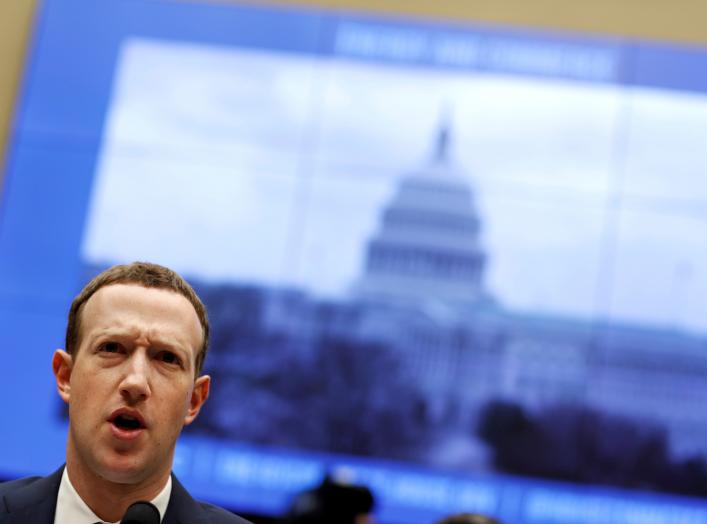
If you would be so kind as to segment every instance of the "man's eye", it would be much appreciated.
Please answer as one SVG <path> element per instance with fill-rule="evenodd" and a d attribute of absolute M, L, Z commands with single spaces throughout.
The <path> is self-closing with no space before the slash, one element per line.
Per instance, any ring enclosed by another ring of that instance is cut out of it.
<path fill-rule="evenodd" d="M 170 364 L 177 364 L 177 365 L 181 364 L 179 357 L 175 354 L 171 352 L 167 351 L 162 351 L 159 355 L 159 359 L 164 362 Z"/>
<path fill-rule="evenodd" d="M 108 343 L 104 343 L 101 347 L 100 350 L 107 353 L 116 353 L 120 352 L 121 348 L 120 344 L 119 344 L 115 342 L 106 342 Z"/>

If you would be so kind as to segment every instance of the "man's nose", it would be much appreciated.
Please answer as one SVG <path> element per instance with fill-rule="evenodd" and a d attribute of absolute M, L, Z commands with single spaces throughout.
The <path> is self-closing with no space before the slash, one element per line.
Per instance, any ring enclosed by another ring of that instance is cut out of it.
<path fill-rule="evenodd" d="M 149 361 L 147 356 L 144 351 L 136 350 L 130 356 L 125 363 L 126 367 L 125 374 L 120 385 L 120 392 L 126 401 L 133 403 L 146 399 L 151 395 L 149 378 L 150 370 Z"/>

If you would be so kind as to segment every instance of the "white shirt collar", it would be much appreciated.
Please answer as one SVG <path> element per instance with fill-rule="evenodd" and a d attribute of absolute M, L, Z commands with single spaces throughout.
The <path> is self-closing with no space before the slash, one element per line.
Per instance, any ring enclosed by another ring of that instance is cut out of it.
<path fill-rule="evenodd" d="M 58 493 L 54 524 L 93 524 L 101 521 L 87 505 L 76 491 L 69 478 L 66 466 L 63 472 Z M 161 491 L 151 502 L 159 511 L 161 520 L 163 519 L 168 505 L 172 486 L 172 480 L 170 475 L 167 482 Z"/>

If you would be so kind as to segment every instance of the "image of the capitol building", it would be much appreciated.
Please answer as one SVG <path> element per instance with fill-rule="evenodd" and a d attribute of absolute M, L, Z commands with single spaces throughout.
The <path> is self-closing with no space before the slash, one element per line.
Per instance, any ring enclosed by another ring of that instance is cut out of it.
<path fill-rule="evenodd" d="M 437 133 L 427 166 L 398 178 L 389 200 L 381 209 L 377 226 L 365 245 L 364 264 L 346 299 L 323 301 L 301 291 L 270 289 L 259 322 L 262 332 L 283 334 L 304 342 L 317 339 L 324 332 L 365 344 L 381 344 L 400 356 L 410 381 L 417 385 L 426 400 L 428 415 L 436 425 L 470 435 L 483 407 L 493 400 L 509 400 L 531 412 L 555 405 L 579 405 L 663 427 L 668 437 L 670 453 L 677 457 L 707 455 L 707 415 L 702 407 L 707 394 L 707 341 L 702 337 L 671 330 L 585 319 L 508 311 L 485 287 L 484 274 L 489 259 L 482 242 L 483 221 L 475 202 L 475 190 L 466 174 L 459 172 L 450 160 L 451 129 L 445 123 Z M 437 450 L 432 462 L 453 463 L 457 458 L 453 451 Z"/>

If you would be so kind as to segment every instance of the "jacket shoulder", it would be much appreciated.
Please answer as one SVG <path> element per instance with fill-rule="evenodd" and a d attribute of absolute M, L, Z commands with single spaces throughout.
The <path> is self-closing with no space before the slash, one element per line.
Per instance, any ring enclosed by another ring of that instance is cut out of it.
<path fill-rule="evenodd" d="M 251 524 L 250 522 L 220 507 L 208 503 L 195 501 L 179 481 L 175 475 L 172 475 L 172 491 L 167 511 L 162 522 L 164 524 L 189 524 L 196 522 L 214 524 Z"/>
<path fill-rule="evenodd" d="M 202 502 L 199 502 L 203 510 L 208 517 L 207 521 L 211 523 L 246 524 L 251 524 L 250 522 L 220 507 L 210 504 Z"/>
<path fill-rule="evenodd" d="M 26 477 L 10 481 L 0 482 L 0 497 L 31 485 L 39 481 L 42 477 L 35 476 L 33 477 Z"/>

